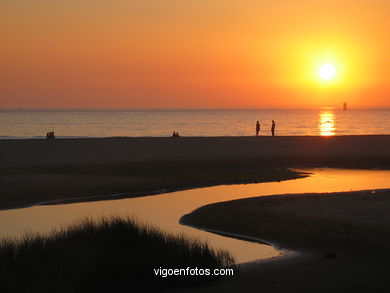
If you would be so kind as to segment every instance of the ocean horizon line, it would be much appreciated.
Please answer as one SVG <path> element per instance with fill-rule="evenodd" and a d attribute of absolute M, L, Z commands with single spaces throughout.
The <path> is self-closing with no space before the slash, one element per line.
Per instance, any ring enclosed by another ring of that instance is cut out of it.
<path fill-rule="evenodd" d="M 342 106 L 322 106 L 324 107 L 312 108 L 245 108 L 122 108 L 124 109 L 116 108 L 0 108 L 0 112 L 98 112 L 102 111 L 123 112 L 177 112 L 194 111 L 192 112 L 201 111 L 312 111 L 335 110 L 343 110 Z M 356 107 L 350 108 L 346 111 L 386 111 L 390 110 L 390 107 Z"/>

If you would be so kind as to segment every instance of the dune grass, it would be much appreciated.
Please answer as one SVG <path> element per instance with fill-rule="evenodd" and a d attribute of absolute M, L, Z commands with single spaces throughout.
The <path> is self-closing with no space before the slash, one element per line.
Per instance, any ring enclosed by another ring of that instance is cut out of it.
<path fill-rule="evenodd" d="M 180 276 L 163 278 L 155 275 L 154 270 L 160 267 L 167 268 L 218 268 L 234 266 L 234 260 L 228 252 L 220 250 L 214 250 L 206 243 L 181 235 L 168 234 L 155 227 L 141 223 L 134 219 L 128 218 L 111 217 L 95 221 L 86 219 L 67 228 L 57 230 L 45 235 L 29 233 L 20 239 L 4 239 L 0 241 L 0 292 L 145 292 L 162 291 L 169 288 L 191 286 L 211 280 L 214 277 L 198 276 Z"/>

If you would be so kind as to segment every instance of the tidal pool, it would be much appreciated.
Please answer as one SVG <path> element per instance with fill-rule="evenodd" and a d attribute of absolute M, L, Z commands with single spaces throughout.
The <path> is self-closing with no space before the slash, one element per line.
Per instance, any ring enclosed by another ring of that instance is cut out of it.
<path fill-rule="evenodd" d="M 55 228 L 63 227 L 86 217 L 95 218 L 114 215 L 123 216 L 134 216 L 145 222 L 155 225 L 166 231 L 176 233 L 183 233 L 207 241 L 212 247 L 226 249 L 232 253 L 238 263 L 264 259 L 280 255 L 280 251 L 269 245 L 222 236 L 180 224 L 179 221 L 182 216 L 202 206 L 213 203 L 251 197 L 293 193 L 330 192 L 365 190 L 373 190 L 390 188 L 390 171 L 384 170 L 355 170 L 333 169 L 311 169 L 304 171 L 312 173 L 309 177 L 300 179 L 266 183 L 230 185 L 200 188 L 137 198 L 98 201 L 68 204 L 34 206 L 27 208 L 0 211 L 0 237 L 18 237 L 27 232 L 47 232 Z"/>

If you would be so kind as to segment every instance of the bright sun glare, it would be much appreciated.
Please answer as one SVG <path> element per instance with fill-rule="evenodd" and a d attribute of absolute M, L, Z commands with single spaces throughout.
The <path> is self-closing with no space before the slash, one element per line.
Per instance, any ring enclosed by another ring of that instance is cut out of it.
<path fill-rule="evenodd" d="M 336 69 L 334 65 L 330 64 L 324 64 L 319 67 L 318 72 L 320 78 L 326 80 L 330 80 L 334 78 L 336 74 Z"/>

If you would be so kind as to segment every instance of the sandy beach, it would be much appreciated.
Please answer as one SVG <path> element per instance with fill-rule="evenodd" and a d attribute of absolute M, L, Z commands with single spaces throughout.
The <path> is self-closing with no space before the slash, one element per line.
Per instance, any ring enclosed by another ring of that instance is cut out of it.
<path fill-rule="evenodd" d="M 1 45 L 0 72 L 0 293 L 17 292 L 83 293 L 176 291 L 183 292 L 329 293 L 390 292 L 390 79 L 389 75 L 390 51 L 390 0 L 354 1 L 277 1 L 89 1 L 0 1 Z M 212 270 L 209 277 L 199 272 L 182 278 L 181 269 L 204 266 L 208 263 L 223 269 L 238 269 L 234 277 Z M 134 242 L 147 232 L 135 228 L 152 223 L 150 241 Z M 81 229 L 67 230 L 72 221 L 79 221 Z M 88 224 L 96 219 L 103 224 L 95 228 Z M 122 220 L 133 216 L 136 226 Z M 65 237 L 49 233 L 57 228 Z M 160 273 L 172 270 L 172 277 Z M 113 215 L 119 219 L 107 224 Z M 208 250 L 209 258 L 201 261 Z M 192 239 L 180 238 L 183 233 Z M 173 233 L 171 241 L 166 232 Z"/>
<path fill-rule="evenodd" d="M 390 166 L 390 155 L 388 149 L 390 142 L 390 135 L 370 135 L 368 136 L 334 136 L 326 137 L 294 136 L 272 137 L 267 136 L 253 137 L 224 137 L 132 138 L 60 139 L 51 140 L 35 139 L 0 140 L 0 160 L 1 168 L 33 167 L 72 166 L 86 166 L 102 164 L 149 163 L 183 161 L 216 160 L 259 160 L 258 163 L 264 162 L 282 167 L 291 166 L 324 166 L 322 165 L 349 167 Z"/>
<path fill-rule="evenodd" d="M 0 208 L 14 208 L 44 202 L 58 202 L 102 199 L 112 195 L 120 197 L 139 196 L 195 187 L 225 184 L 275 181 L 297 178 L 304 175 L 286 169 L 292 167 L 324 167 L 363 168 L 390 168 L 390 155 L 388 151 L 390 136 L 379 136 L 296 137 L 202 137 L 160 138 L 109 138 L 87 139 L 64 139 L 46 140 L 42 139 L 0 140 L 0 181 L 2 192 L 0 199 Z"/>
<path fill-rule="evenodd" d="M 182 218 L 182 222 L 200 227 L 264 239 L 283 249 L 288 249 L 296 252 L 285 257 L 242 266 L 242 272 L 238 277 L 224 283 L 214 284 L 204 290 L 208 292 L 234 292 L 245 285 L 245 292 L 377 292 L 385 290 L 390 284 L 387 273 L 389 257 L 388 248 L 390 244 L 390 217 L 388 211 L 390 191 L 379 191 L 375 193 L 364 192 L 285 195 L 252 198 L 212 204 L 198 209 Z"/>
<path fill-rule="evenodd" d="M 126 138 L 27 140 L 0 140 L 0 180 L 1 187 L 0 208 L 15 208 L 45 202 L 51 203 L 105 199 L 115 194 L 119 197 L 139 196 L 195 187 L 227 184 L 278 181 L 298 178 L 307 175 L 287 168 L 326 167 L 357 168 L 379 168 L 388 169 L 390 165 L 390 136 L 338 136 L 334 137 L 235 137 L 185 138 Z M 239 275 L 232 279 L 193 289 L 193 291 L 232 292 L 245 288 L 245 292 L 350 292 L 369 291 L 387 286 L 387 248 L 390 243 L 390 219 L 386 208 L 390 202 L 390 194 L 384 191 L 376 194 L 364 193 L 291 195 L 246 199 L 206 206 L 183 218 L 185 223 L 232 233 L 251 236 L 269 241 L 280 247 L 300 252 L 287 256 L 241 266 Z"/>
<path fill-rule="evenodd" d="M 362 192 L 284 195 L 260 197 L 217 203 L 202 207 L 183 217 L 182 222 L 217 230 L 246 235 L 269 241 L 278 247 L 291 250 L 325 254 L 329 252 L 348 254 L 354 252 L 363 252 L 388 253 L 388 247 L 390 243 L 390 215 L 387 208 L 390 203 L 390 191 L 376 191 L 372 193 L 368 191 L 360 191 Z"/>

